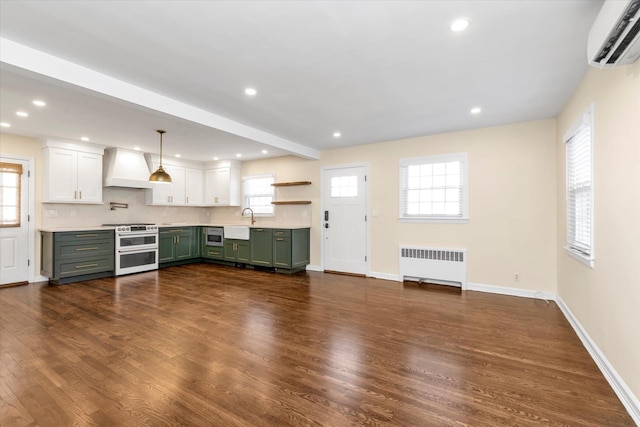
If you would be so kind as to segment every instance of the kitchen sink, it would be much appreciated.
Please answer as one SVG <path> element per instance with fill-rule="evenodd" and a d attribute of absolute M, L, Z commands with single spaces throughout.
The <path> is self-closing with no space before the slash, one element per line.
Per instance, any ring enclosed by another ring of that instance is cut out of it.
<path fill-rule="evenodd" d="M 233 225 L 229 226 L 224 226 L 224 239 L 232 239 L 249 240 L 250 236 L 250 227 L 246 226 L 238 225 Z"/>

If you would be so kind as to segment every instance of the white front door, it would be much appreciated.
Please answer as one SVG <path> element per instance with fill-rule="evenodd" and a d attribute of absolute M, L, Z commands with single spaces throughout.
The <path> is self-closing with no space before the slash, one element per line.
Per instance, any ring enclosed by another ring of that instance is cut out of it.
<path fill-rule="evenodd" d="M 0 285 L 22 282 L 28 281 L 29 235 L 28 216 L 29 212 L 28 175 L 29 161 L 2 157 L 0 161 L 0 197 L 1 201 L 0 224 Z"/>
<path fill-rule="evenodd" d="M 366 170 L 366 166 L 332 167 L 323 168 L 323 210 L 322 214 L 323 234 L 323 252 L 324 270 L 366 275 L 368 263 L 367 258 L 368 240 Z"/>

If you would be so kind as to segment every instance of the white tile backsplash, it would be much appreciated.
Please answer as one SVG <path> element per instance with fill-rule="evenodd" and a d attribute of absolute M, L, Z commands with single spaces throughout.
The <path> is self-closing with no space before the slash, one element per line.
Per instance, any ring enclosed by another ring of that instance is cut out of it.
<path fill-rule="evenodd" d="M 108 223 L 134 223 L 134 222 L 163 224 L 168 223 L 207 224 L 251 223 L 249 217 L 240 217 L 241 207 L 197 207 L 151 206 L 145 205 L 145 190 L 114 187 L 104 187 L 103 192 L 103 205 L 66 204 L 43 204 L 42 228 L 66 228 L 78 226 L 96 226 Z M 263 225 L 267 227 L 311 226 L 311 205 L 280 205 L 275 208 L 276 217 L 255 217 L 257 226 Z M 110 202 L 127 204 L 129 208 L 122 208 L 110 209 Z"/>

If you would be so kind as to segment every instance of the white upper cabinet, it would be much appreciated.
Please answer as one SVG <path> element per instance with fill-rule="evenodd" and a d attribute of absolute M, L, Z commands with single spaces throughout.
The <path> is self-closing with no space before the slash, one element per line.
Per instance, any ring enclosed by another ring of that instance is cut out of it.
<path fill-rule="evenodd" d="M 241 206 L 241 187 L 240 162 L 236 161 L 224 161 L 224 162 L 209 163 L 205 175 L 205 187 L 204 185 L 205 197 L 204 204 L 207 206 Z"/>
<path fill-rule="evenodd" d="M 204 204 L 204 171 L 200 169 L 186 168 L 185 172 L 186 184 L 186 197 L 185 201 L 186 205 L 201 206 Z"/>
<path fill-rule="evenodd" d="M 203 206 L 203 187 L 204 171 L 187 162 L 182 162 L 179 165 L 176 160 L 170 159 L 166 163 L 163 158 L 163 169 L 171 176 L 172 182 L 169 184 L 151 183 L 151 189 L 148 189 L 146 195 L 146 205 L 181 206 Z M 155 155 L 145 154 L 151 172 L 154 172 L 159 167 L 159 157 Z"/>
<path fill-rule="evenodd" d="M 157 205 L 185 205 L 186 195 L 186 189 L 185 168 L 180 166 L 163 164 L 163 169 L 171 176 L 172 183 L 151 183 L 151 189 L 147 189 L 146 200 L 146 204 Z M 153 162 L 149 164 L 151 171 L 157 170 L 159 163 Z"/>
<path fill-rule="evenodd" d="M 151 188 L 147 190 L 146 199 L 146 205 L 179 206 L 241 206 L 241 187 L 240 162 L 236 160 L 201 163 L 171 159 L 163 160 L 163 167 L 173 180 L 170 184 L 162 184 L 152 183 Z M 144 154 L 151 172 L 155 171 L 159 165 L 159 156 L 151 154 Z"/>
<path fill-rule="evenodd" d="M 43 202 L 56 203 L 71 203 L 102 204 L 102 171 L 104 147 L 74 144 L 65 142 L 51 141 L 44 141 L 43 146 L 43 159 L 46 179 L 43 180 Z"/>

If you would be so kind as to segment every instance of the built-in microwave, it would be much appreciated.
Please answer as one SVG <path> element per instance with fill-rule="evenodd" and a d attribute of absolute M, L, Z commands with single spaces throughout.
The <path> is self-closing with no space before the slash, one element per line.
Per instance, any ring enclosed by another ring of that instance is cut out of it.
<path fill-rule="evenodd" d="M 224 237 L 224 229 L 221 227 L 210 227 L 206 229 L 206 246 L 215 246 L 222 247 L 224 242 L 223 243 Z"/>

